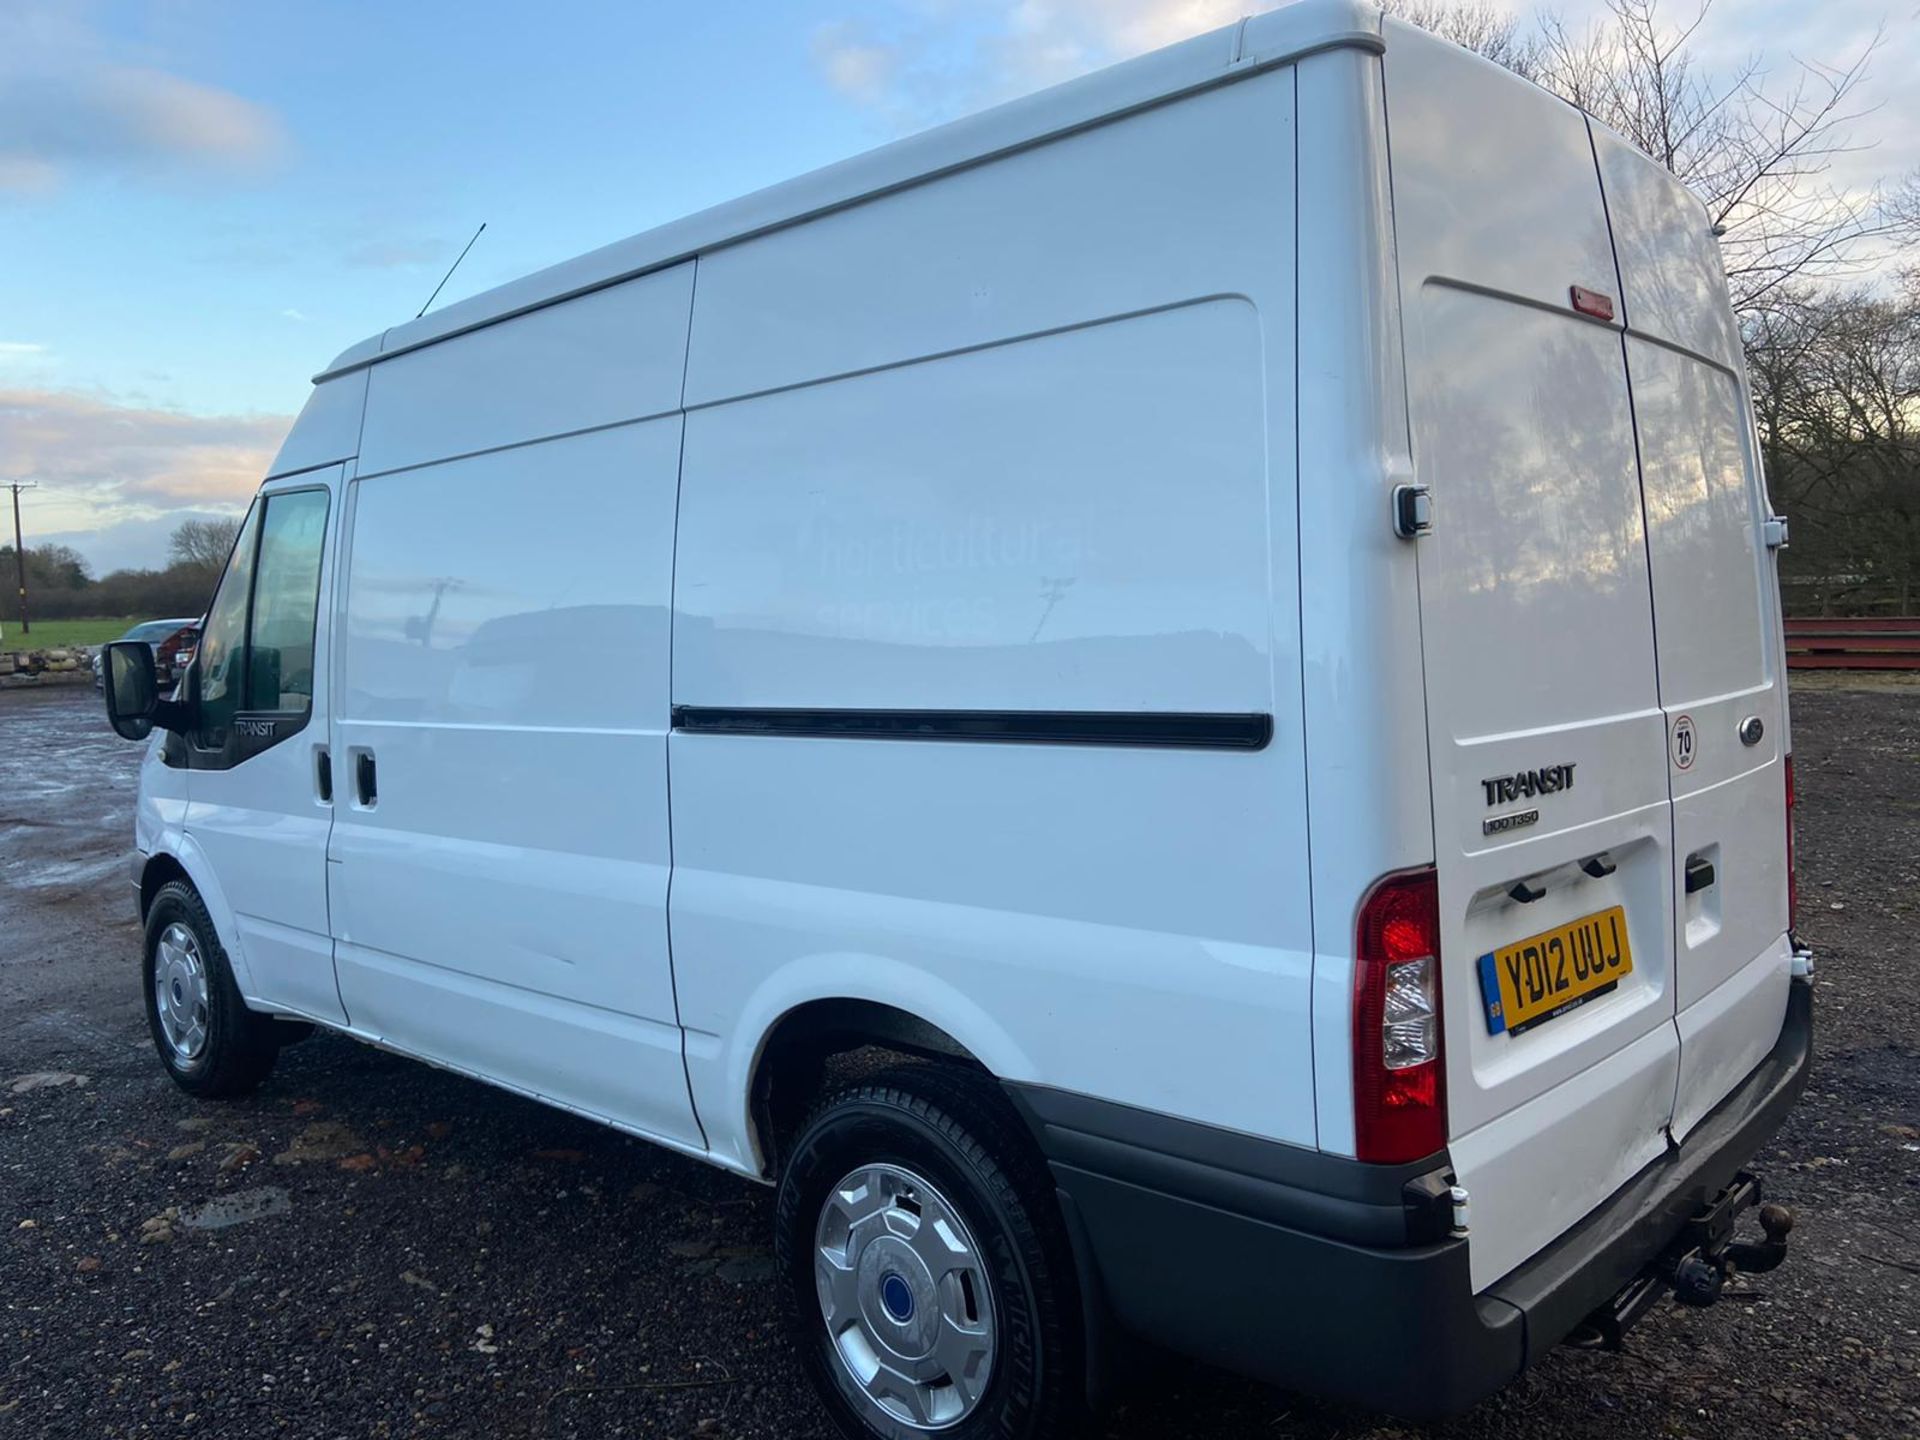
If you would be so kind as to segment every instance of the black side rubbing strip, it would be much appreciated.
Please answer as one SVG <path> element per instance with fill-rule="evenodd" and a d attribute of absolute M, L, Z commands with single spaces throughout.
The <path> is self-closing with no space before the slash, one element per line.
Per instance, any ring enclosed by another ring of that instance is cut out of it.
<path fill-rule="evenodd" d="M 1261 751 L 1273 737 L 1272 715 L 1175 712 L 1078 712 L 1050 711 L 789 709 L 675 706 L 671 720 L 676 730 L 699 733 L 911 740 L 1070 744 L 1243 750 Z"/>

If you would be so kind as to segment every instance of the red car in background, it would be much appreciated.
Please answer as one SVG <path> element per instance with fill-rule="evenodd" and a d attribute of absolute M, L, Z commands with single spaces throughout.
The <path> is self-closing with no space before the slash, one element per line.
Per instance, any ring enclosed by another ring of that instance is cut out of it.
<path fill-rule="evenodd" d="M 178 682 L 195 653 L 201 626 L 200 619 L 179 618 L 143 622 L 132 627 L 121 640 L 145 640 L 154 651 L 156 677 L 164 687 Z M 101 689 L 103 683 L 101 650 L 96 650 L 92 662 L 94 686 Z"/>
<path fill-rule="evenodd" d="M 166 681 L 177 682 L 182 676 L 196 653 L 201 625 L 197 620 L 182 627 L 160 643 L 155 649 L 156 674 Z"/>

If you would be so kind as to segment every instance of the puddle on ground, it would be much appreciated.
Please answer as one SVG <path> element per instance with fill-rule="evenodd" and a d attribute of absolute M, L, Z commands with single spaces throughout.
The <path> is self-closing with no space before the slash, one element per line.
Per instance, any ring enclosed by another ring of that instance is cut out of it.
<path fill-rule="evenodd" d="M 289 1193 L 280 1187 L 267 1186 L 237 1192 L 216 1198 L 196 1207 L 181 1212 L 180 1223 L 187 1228 L 198 1230 L 219 1230 L 261 1219 L 290 1213 L 291 1205 Z"/>
<path fill-rule="evenodd" d="M 35 889 L 83 885 L 107 876 L 124 867 L 125 861 L 117 855 L 94 860 L 70 860 L 35 863 L 23 861 L 9 867 L 9 883 L 24 889 Z M 16 873 L 24 868 L 25 874 Z"/>

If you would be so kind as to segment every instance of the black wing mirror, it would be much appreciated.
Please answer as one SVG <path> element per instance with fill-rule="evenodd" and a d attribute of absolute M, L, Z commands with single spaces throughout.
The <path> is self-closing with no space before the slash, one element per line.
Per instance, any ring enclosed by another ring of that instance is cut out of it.
<path fill-rule="evenodd" d="M 184 731 L 186 706 L 162 699 L 152 649 L 143 641 L 116 641 L 106 646 L 102 664 L 103 689 L 110 726 L 124 739 L 144 740 L 157 724 L 162 729 Z"/>

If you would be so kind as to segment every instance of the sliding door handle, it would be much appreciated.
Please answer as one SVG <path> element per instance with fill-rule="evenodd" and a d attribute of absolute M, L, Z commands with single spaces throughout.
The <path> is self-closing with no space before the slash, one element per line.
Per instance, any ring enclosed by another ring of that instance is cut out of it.
<path fill-rule="evenodd" d="M 360 749 L 353 752 L 353 774 L 356 803 L 362 808 L 373 808 L 378 800 L 377 770 L 375 756 L 371 750 Z"/>

